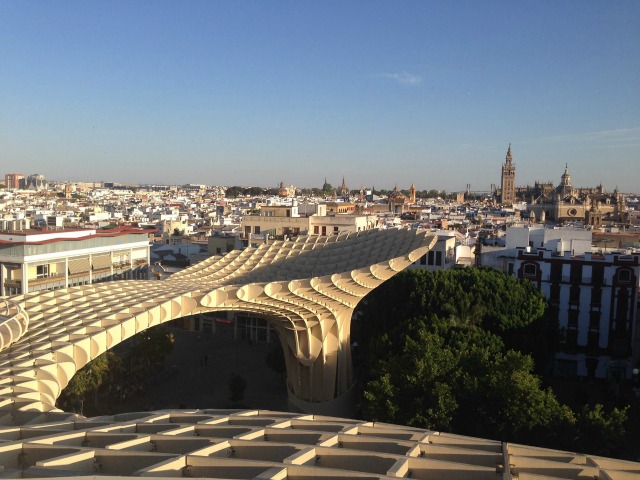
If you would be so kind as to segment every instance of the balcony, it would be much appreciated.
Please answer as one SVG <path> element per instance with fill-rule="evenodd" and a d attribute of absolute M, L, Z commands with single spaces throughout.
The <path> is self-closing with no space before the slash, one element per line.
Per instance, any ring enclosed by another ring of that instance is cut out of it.
<path fill-rule="evenodd" d="M 21 280 L 19 280 L 5 279 L 4 284 L 5 288 L 16 288 L 20 290 L 21 290 L 22 286 L 22 284 Z"/>
<path fill-rule="evenodd" d="M 247 240 L 251 239 L 252 241 L 263 242 L 268 239 L 275 240 L 281 240 L 285 237 L 282 235 L 276 236 L 276 229 L 269 229 L 269 230 L 258 233 L 243 232 L 240 236 L 241 240 Z"/>
<path fill-rule="evenodd" d="M 598 286 L 606 286 L 608 285 L 606 280 L 601 278 L 594 278 L 584 277 L 578 282 L 577 282 L 569 276 L 556 276 L 546 275 L 542 277 L 544 282 L 555 283 L 568 283 L 586 285 L 592 284 Z"/>
<path fill-rule="evenodd" d="M 52 283 L 56 283 L 65 280 L 65 274 L 51 274 L 51 275 L 44 277 L 29 279 L 27 284 L 30 286 L 42 285 Z"/>

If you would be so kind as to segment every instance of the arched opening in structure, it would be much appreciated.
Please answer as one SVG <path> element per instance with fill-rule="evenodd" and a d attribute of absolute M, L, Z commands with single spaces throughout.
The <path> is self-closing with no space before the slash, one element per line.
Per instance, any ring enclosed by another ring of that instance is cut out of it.
<path fill-rule="evenodd" d="M 75 373 L 56 401 L 57 408 L 89 416 L 172 408 L 244 408 L 286 411 L 288 407 L 284 355 L 278 339 L 274 333 L 271 343 L 253 341 L 247 338 L 234 339 L 233 335 L 213 334 L 187 330 L 168 322 L 145 330 L 97 357 Z M 240 378 L 244 384 L 241 392 L 233 391 L 233 378 Z M 282 365 L 280 372 L 272 367 L 274 363 Z M 170 338 L 170 349 L 164 339 Z"/>

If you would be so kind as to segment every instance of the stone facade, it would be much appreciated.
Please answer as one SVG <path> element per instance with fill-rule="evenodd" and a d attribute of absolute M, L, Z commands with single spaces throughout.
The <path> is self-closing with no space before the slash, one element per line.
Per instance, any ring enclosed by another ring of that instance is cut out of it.
<path fill-rule="evenodd" d="M 626 223 L 628 219 L 623 195 L 616 189 L 611 193 L 606 193 L 601 185 L 594 188 L 577 188 L 572 186 L 568 166 L 566 166 L 560 182 L 556 188 L 550 183 L 544 183 L 536 182 L 534 186 L 520 189 L 518 193 L 522 200 L 527 201 L 527 207 L 531 215 L 541 222 L 550 221 L 559 223 L 578 222 L 587 225 L 598 226 L 609 223 Z"/>

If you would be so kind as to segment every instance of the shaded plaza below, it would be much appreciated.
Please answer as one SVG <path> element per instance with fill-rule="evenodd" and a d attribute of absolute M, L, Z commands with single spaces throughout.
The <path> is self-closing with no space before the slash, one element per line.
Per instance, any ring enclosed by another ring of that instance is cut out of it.
<path fill-rule="evenodd" d="M 243 399 L 236 403 L 248 408 L 288 411 L 287 395 L 284 377 L 278 374 L 265 364 L 265 356 L 275 345 L 234 339 L 226 334 L 204 334 L 170 326 L 166 330 L 174 335 L 174 349 L 164 362 L 164 371 L 150 380 L 142 392 L 113 404 L 114 412 L 123 412 L 175 408 L 228 408 L 233 404 L 230 400 L 229 379 L 235 373 L 247 380 Z"/>

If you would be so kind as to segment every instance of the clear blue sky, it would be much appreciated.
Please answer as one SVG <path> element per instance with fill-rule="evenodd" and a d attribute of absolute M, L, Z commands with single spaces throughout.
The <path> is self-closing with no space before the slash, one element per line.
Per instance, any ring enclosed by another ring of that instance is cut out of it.
<path fill-rule="evenodd" d="M 403 188 L 462 190 L 468 182 L 475 191 L 500 183 L 500 170 L 509 142 L 513 149 L 518 185 L 532 184 L 536 179 L 558 182 L 567 161 L 575 186 L 594 186 L 601 182 L 609 190 L 640 191 L 640 1 L 493 1 L 232 1 L 56 1 L 4 0 L 0 2 L 0 163 L 4 172 L 37 173 L 61 180 L 275 186 L 280 181 L 302 187 L 321 186 L 325 177 L 336 186 L 344 175 L 350 187 Z"/>

